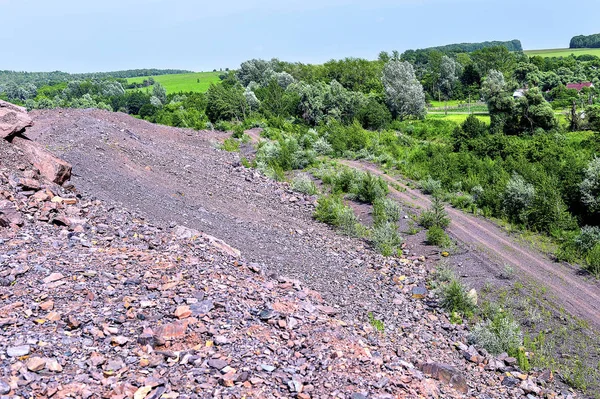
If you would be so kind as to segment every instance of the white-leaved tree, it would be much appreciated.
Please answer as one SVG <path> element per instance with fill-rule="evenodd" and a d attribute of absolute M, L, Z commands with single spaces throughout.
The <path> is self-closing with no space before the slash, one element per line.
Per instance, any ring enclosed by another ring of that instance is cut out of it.
<path fill-rule="evenodd" d="M 153 86 L 153 90 L 152 92 L 153 96 L 159 99 L 162 105 L 167 103 L 167 95 L 166 90 L 160 83 L 156 82 Z"/>
<path fill-rule="evenodd" d="M 588 208 L 592 212 L 596 212 L 600 211 L 600 157 L 596 157 L 590 161 L 584 173 L 585 178 L 580 185 L 580 188 L 582 201 Z"/>
<path fill-rule="evenodd" d="M 449 99 L 452 95 L 457 83 L 458 79 L 458 72 L 460 65 L 453 59 L 445 55 L 444 55 L 441 61 L 440 70 L 439 87 L 441 92 L 445 99 Z"/>
<path fill-rule="evenodd" d="M 426 114 L 426 109 L 425 96 L 422 85 L 416 78 L 414 70 L 411 63 L 393 60 L 387 63 L 384 67 L 382 77 L 382 81 L 384 88 L 386 102 L 393 116 L 402 119 L 407 117 L 424 118 Z"/>

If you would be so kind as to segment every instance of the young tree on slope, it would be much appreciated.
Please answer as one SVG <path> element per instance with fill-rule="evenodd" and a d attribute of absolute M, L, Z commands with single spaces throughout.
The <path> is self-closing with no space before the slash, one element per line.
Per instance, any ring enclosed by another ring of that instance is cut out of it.
<path fill-rule="evenodd" d="M 410 63 L 393 60 L 387 63 L 384 67 L 382 77 L 386 101 L 389 108 L 395 118 L 403 119 L 410 116 L 417 118 L 424 118 L 426 114 L 425 101 L 425 95 L 421 83 L 416 79 L 413 67 Z"/>

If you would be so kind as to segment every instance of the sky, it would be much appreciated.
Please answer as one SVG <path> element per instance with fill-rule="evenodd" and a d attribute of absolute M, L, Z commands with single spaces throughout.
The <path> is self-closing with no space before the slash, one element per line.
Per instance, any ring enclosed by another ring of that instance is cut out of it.
<path fill-rule="evenodd" d="M 573 35 L 600 33 L 597 17 L 600 13 L 600 0 L 577 0 L 576 8 L 570 9 L 565 1 L 551 0 L 220 0 L 213 1 L 172 0 L 0 0 L 0 70 L 90 72 L 145 68 L 170 68 L 203 71 L 224 68 L 236 68 L 246 59 L 257 58 L 314 63 L 348 57 L 375 59 L 380 51 L 405 50 L 462 42 L 521 39 L 524 49 L 565 48 Z"/>

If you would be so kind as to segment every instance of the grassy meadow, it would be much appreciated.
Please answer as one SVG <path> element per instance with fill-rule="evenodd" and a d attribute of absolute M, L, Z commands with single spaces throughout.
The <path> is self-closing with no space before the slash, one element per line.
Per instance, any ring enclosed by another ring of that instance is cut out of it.
<path fill-rule="evenodd" d="M 163 85 L 168 93 L 189 92 L 206 92 L 212 83 L 216 83 L 220 82 L 219 75 L 224 72 L 197 72 L 199 73 L 177 74 L 154 76 L 152 78 Z M 128 83 L 142 82 L 150 77 L 138 77 L 127 79 Z M 147 87 L 149 88 L 131 89 L 132 90 L 147 90 L 151 91 L 153 87 Z"/>
<path fill-rule="evenodd" d="M 600 48 L 586 49 L 587 48 L 579 49 L 575 49 L 566 48 L 562 49 L 553 49 L 531 50 L 525 50 L 524 52 L 529 56 L 540 56 L 549 58 L 552 57 L 567 57 L 572 54 L 576 56 L 585 55 L 594 55 L 600 57 Z"/>

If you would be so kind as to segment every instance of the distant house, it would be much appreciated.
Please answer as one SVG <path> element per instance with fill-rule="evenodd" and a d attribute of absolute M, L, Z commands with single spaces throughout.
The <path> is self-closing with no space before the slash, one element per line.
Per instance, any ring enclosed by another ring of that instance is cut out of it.
<path fill-rule="evenodd" d="M 578 91 L 579 92 L 585 87 L 593 88 L 594 86 L 592 82 L 583 82 L 579 83 L 571 83 L 567 84 L 566 88 L 569 89 L 574 89 Z"/>
<path fill-rule="evenodd" d="M 517 89 L 513 94 L 513 98 L 516 99 L 523 97 L 524 97 L 527 90 L 528 89 Z"/>

